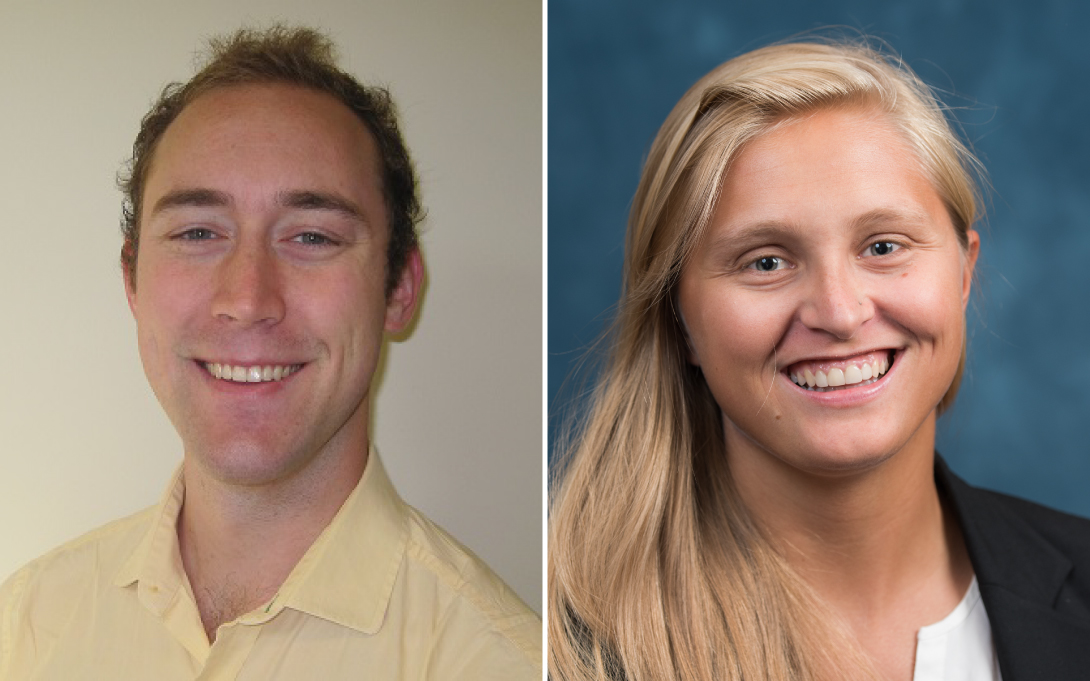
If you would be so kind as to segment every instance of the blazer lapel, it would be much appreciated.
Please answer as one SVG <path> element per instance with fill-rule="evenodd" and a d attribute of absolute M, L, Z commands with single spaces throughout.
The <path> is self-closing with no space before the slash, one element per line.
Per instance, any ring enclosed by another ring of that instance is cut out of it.
<path fill-rule="evenodd" d="M 1059 681 L 1086 679 L 1090 673 L 1090 621 L 1075 612 L 1061 612 L 1057 607 L 1073 569 L 1072 561 L 1011 507 L 1016 500 L 972 487 L 952 473 L 936 453 L 935 475 L 940 494 L 949 501 L 959 520 L 987 613 L 1004 681 L 1042 680 Z"/>
<path fill-rule="evenodd" d="M 1018 681 L 1036 679 L 1052 681 L 1085 680 L 1090 672 L 1090 631 L 1085 622 L 1079 622 L 1038 603 L 1028 601 L 998 586 L 992 585 L 987 588 L 981 586 L 981 593 L 991 626 L 1004 681 Z"/>

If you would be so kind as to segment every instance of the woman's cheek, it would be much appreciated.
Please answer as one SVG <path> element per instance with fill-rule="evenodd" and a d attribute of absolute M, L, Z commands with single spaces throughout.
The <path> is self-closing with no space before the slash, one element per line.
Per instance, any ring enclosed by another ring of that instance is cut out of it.
<path fill-rule="evenodd" d="M 959 356 L 963 334 L 964 318 L 961 296 L 960 273 L 951 269 L 946 262 L 938 262 L 929 268 L 920 268 L 893 279 L 884 290 L 881 298 L 876 306 L 889 320 L 923 342 L 935 345 L 936 349 L 950 347 L 955 348 Z"/>

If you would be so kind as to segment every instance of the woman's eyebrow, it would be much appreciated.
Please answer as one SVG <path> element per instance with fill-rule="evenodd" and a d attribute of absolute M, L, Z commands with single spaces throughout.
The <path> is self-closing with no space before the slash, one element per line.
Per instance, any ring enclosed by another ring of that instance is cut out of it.
<path fill-rule="evenodd" d="M 735 227 L 728 225 L 718 230 L 720 233 L 713 237 L 709 244 L 709 250 L 717 252 L 729 251 L 743 251 L 766 244 L 781 243 L 796 239 L 805 232 L 805 226 L 774 219 L 759 221 Z M 927 222 L 932 219 L 926 212 L 908 209 L 884 207 L 868 211 L 852 219 L 850 226 L 852 230 L 878 226 L 885 223 L 918 224 Z"/>
<path fill-rule="evenodd" d="M 922 211 L 906 210 L 894 208 L 879 208 L 867 212 L 855 218 L 852 222 L 852 228 L 872 227 L 886 223 L 901 223 L 918 224 L 927 222 L 932 218 Z"/>
<path fill-rule="evenodd" d="M 742 252 L 756 247 L 773 243 L 780 243 L 797 238 L 802 229 L 797 225 L 776 220 L 765 220 L 735 228 L 728 227 L 722 230 L 711 241 L 708 248 L 709 252 Z"/>

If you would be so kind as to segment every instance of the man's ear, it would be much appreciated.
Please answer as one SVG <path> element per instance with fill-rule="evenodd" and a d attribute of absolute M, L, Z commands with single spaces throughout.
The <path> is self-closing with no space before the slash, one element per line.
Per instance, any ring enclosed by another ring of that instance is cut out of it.
<path fill-rule="evenodd" d="M 121 258 L 125 292 L 129 308 L 134 317 L 136 316 L 137 305 L 135 283 L 135 259 L 134 246 L 130 240 L 126 239 L 122 247 L 122 258 Z"/>
<path fill-rule="evenodd" d="M 395 288 L 390 293 L 387 298 L 385 321 L 385 330 L 394 334 L 406 328 L 413 318 L 417 304 L 423 278 L 424 268 L 422 257 L 418 246 L 414 246 L 409 253 Z"/>

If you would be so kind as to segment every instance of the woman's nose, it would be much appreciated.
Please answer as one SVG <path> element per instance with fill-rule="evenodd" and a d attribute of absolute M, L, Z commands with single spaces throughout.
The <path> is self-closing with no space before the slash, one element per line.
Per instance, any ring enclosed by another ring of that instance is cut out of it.
<path fill-rule="evenodd" d="M 858 275 L 848 263 L 838 263 L 818 267 L 813 271 L 808 291 L 800 312 L 800 321 L 811 330 L 825 332 L 841 340 L 851 339 L 861 326 L 874 316 L 874 306 Z"/>
<path fill-rule="evenodd" d="M 239 244 L 221 263 L 216 274 L 215 291 L 212 304 L 212 313 L 214 317 L 245 325 L 268 324 L 276 323 L 283 319 L 285 312 L 285 305 L 280 274 L 275 256 L 269 249 L 259 244 Z"/>

